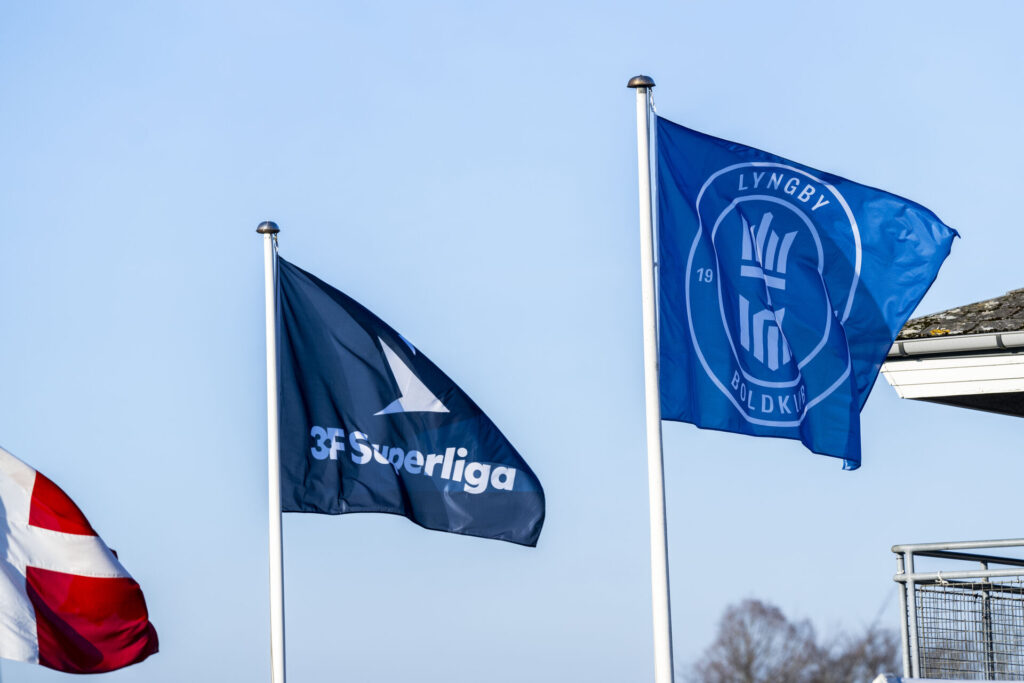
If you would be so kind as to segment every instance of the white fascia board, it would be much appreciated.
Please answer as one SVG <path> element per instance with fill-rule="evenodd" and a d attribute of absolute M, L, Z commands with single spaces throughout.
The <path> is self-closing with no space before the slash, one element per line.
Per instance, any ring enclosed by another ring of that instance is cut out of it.
<path fill-rule="evenodd" d="M 1024 331 L 960 335 L 946 335 L 917 339 L 902 340 L 894 343 L 887 356 L 889 360 L 908 356 L 937 355 L 970 352 L 999 351 L 1011 348 L 1024 347 Z"/>
<path fill-rule="evenodd" d="M 889 351 L 889 358 L 899 358 L 911 355 L 940 355 L 944 353 L 963 353 L 967 351 L 997 351 L 1024 346 L 1024 330 L 1016 332 L 996 332 L 980 335 L 944 335 L 937 337 L 927 337 L 923 339 L 908 339 L 894 343 Z"/>
<path fill-rule="evenodd" d="M 992 393 L 1024 392 L 1024 352 L 1014 354 L 916 358 L 912 357 L 890 358 L 881 368 L 882 373 L 901 398 L 925 398 Z"/>

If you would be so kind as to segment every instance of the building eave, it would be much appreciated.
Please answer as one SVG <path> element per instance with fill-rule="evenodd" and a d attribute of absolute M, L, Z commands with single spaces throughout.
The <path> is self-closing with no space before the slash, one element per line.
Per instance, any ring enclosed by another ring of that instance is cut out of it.
<path fill-rule="evenodd" d="M 1024 330 L 1017 331 L 967 335 L 948 335 L 911 339 L 896 340 L 887 356 L 887 362 L 902 358 L 925 356 L 948 356 L 969 353 L 994 353 L 1015 352 L 1012 350 L 1024 350 Z"/>

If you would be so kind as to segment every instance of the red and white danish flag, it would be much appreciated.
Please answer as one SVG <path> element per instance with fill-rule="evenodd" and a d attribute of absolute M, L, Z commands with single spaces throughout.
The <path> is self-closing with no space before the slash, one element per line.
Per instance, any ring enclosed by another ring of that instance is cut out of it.
<path fill-rule="evenodd" d="M 39 664 L 65 672 L 82 673 L 108 672 L 141 661 L 158 650 L 157 634 L 149 619 L 142 590 L 99 537 L 76 505 L 57 485 L 0 447 L 0 657 Z"/>

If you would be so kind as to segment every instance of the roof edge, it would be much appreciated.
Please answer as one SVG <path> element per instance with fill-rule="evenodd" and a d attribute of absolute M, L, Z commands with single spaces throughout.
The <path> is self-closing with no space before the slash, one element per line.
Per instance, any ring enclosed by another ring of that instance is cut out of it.
<path fill-rule="evenodd" d="M 953 335 L 914 339 L 899 340 L 894 343 L 887 355 L 887 359 L 902 358 L 927 355 L 942 355 L 976 351 L 1000 351 L 1011 349 L 1024 348 L 1024 330 L 1017 331 L 967 335 Z"/>

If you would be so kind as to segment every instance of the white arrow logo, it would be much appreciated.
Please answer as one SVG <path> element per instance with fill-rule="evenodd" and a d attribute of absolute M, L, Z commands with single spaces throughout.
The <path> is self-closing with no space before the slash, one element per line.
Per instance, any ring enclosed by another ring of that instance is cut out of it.
<path fill-rule="evenodd" d="M 412 371 L 383 339 L 379 338 L 387 362 L 395 379 L 400 391 L 400 397 L 374 415 L 381 415 L 410 412 L 424 412 L 445 413 L 450 412 Z"/>

